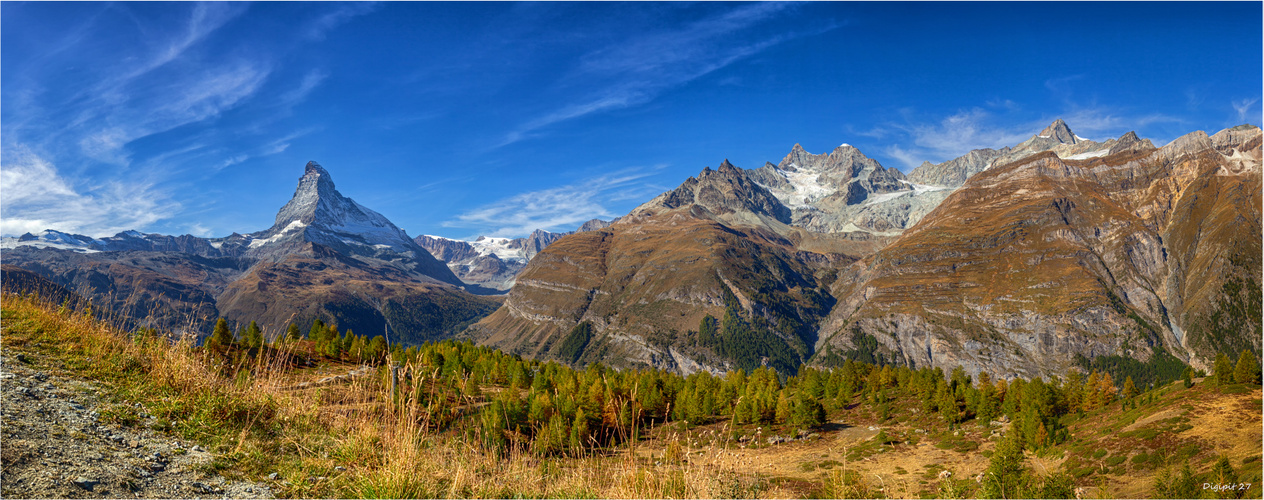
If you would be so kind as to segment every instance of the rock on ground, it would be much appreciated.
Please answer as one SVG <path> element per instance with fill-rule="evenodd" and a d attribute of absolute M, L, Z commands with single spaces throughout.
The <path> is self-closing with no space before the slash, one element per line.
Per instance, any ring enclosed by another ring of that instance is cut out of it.
<path fill-rule="evenodd" d="M 149 428 L 156 419 L 141 407 L 134 407 L 140 420 L 133 428 L 102 422 L 99 417 L 106 405 L 99 387 L 94 384 L 66 377 L 42 365 L 37 356 L 7 352 L 0 355 L 0 436 L 4 440 L 0 452 L 0 498 L 274 498 L 269 486 L 249 482 L 231 481 L 210 472 L 206 465 L 214 457 L 202 446 L 177 439 Z"/>

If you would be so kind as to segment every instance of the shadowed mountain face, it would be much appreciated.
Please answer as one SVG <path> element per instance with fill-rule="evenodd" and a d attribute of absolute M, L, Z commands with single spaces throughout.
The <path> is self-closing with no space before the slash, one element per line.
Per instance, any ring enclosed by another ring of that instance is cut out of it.
<path fill-rule="evenodd" d="M 499 300 L 472 295 L 450 269 L 381 215 L 338 193 L 328 172 L 316 162 L 307 163 L 293 198 L 278 213 L 275 224 L 267 230 L 222 238 L 172 237 L 131 231 L 100 240 L 52 231 L 3 240 L 4 261 L 38 273 L 84 297 L 135 320 L 139 324 L 204 337 L 218 316 L 237 322 L 258 321 L 269 335 L 279 334 L 291 321 L 305 326 L 316 318 L 369 335 L 389 331 L 394 341 L 420 341 L 449 337 L 498 306 Z"/>
<path fill-rule="evenodd" d="M 905 179 L 845 145 L 828 155 L 810 155 L 797 146 L 779 165 L 746 171 L 725 163 L 644 204 L 603 230 L 561 237 L 527 264 L 503 306 L 467 332 L 478 341 L 527 355 L 580 364 L 597 361 L 618 366 L 648 365 L 687 373 L 768 364 L 782 369 L 801 360 L 825 365 L 873 338 L 885 358 L 919 366 L 961 367 L 1000 375 L 1051 376 L 1069 370 L 1077 356 L 1117 355 L 1146 361 L 1161 349 L 1201 368 L 1218 353 L 1260 348 L 1260 134 L 1255 127 L 1234 128 L 1209 137 L 1198 131 L 1159 149 L 1132 133 L 1101 144 L 1078 137 L 1060 120 L 1027 141 L 1001 150 L 978 150 L 920 172 L 918 180 L 949 179 L 940 188 Z M 889 203 L 887 232 L 857 226 L 858 213 Z"/>

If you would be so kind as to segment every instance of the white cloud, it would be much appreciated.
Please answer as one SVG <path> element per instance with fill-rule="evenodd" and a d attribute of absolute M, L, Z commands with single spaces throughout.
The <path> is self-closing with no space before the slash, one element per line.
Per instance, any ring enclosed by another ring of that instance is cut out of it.
<path fill-rule="evenodd" d="M 78 190 L 60 174 L 54 165 L 24 145 L 6 148 L 0 176 L 0 190 L 4 195 L 0 202 L 0 234 L 13 235 L 50 229 L 73 233 L 81 233 L 96 237 L 112 235 L 128 229 L 142 229 L 173 214 L 180 207 L 166 193 L 156 189 L 152 183 L 140 182 L 111 181 L 84 192 Z"/>
<path fill-rule="evenodd" d="M 1239 123 L 1244 123 L 1250 118 L 1259 118 L 1257 117 L 1248 117 L 1248 113 L 1250 113 L 1254 104 L 1260 100 L 1257 98 L 1250 98 L 1248 99 L 1236 100 L 1231 103 L 1237 114 L 1237 119 Z"/>
<path fill-rule="evenodd" d="M 644 183 L 644 179 L 664 166 L 660 165 L 652 168 L 629 169 L 589 179 L 575 184 L 518 194 L 474 209 L 457 216 L 456 220 L 443 223 L 444 227 L 470 227 L 486 231 L 483 235 L 497 237 L 523 237 L 536 229 L 559 231 L 570 231 L 592 218 L 609 218 L 617 216 L 606 205 L 612 202 L 644 198 L 656 192 L 660 189 Z"/>
<path fill-rule="evenodd" d="M 974 108 L 943 118 L 939 123 L 905 124 L 895 124 L 891 127 L 903 130 L 913 142 L 912 146 L 891 145 L 885 152 L 908 167 L 916 167 L 924 161 L 939 162 L 954 158 L 974 149 L 991 148 L 995 149 L 1016 144 L 1030 137 L 1044 125 L 1040 125 L 1033 129 L 1030 123 L 1014 127 L 995 126 L 993 115 L 982 108 Z"/>
<path fill-rule="evenodd" d="M 1058 115 L 1033 119 L 1026 117 L 1016 120 L 1007 114 L 1020 111 L 1021 107 L 1010 100 L 989 102 L 993 109 L 1002 108 L 1007 111 L 1000 116 L 987 109 L 977 107 L 948 116 L 935 123 L 914 123 L 909 120 L 902 124 L 891 124 L 873 129 L 880 132 L 860 134 L 872 136 L 885 135 L 893 129 L 902 131 L 911 143 L 898 141 L 883 150 L 885 154 L 908 168 L 914 168 L 926 161 L 937 163 L 953 159 L 975 149 L 998 149 L 1019 144 L 1037 133 L 1059 117 L 1080 137 L 1114 138 L 1130 130 L 1138 130 L 1155 123 L 1179 123 L 1182 119 L 1157 113 L 1129 117 L 1125 112 L 1103 107 L 1075 107 Z"/>
<path fill-rule="evenodd" d="M 329 76 L 328 72 L 321 69 L 314 69 L 305 74 L 303 79 L 297 88 L 287 92 L 282 95 L 279 102 L 286 106 L 292 106 L 302 101 L 325 79 Z"/>
<path fill-rule="evenodd" d="M 323 40 L 328 32 L 355 17 L 371 13 L 378 9 L 378 2 L 352 2 L 341 5 L 337 8 L 320 16 L 305 28 L 304 36 L 308 39 L 314 41 Z"/>
<path fill-rule="evenodd" d="M 667 89 L 680 86 L 789 40 L 818 34 L 834 29 L 837 25 L 830 24 L 822 28 L 768 36 L 752 43 L 734 43 L 736 34 L 749 32 L 760 22 L 774 17 L 791 7 L 789 3 L 774 2 L 745 5 L 721 14 L 695 22 L 681 28 L 645 34 L 636 39 L 621 41 L 583 55 L 577 69 L 561 79 L 562 86 L 596 87 L 595 91 L 582 94 L 576 103 L 568 104 L 525 123 L 505 135 L 498 147 L 513 143 L 532 136 L 533 132 L 551 125 L 595 113 L 634 106 L 648 102 Z"/>
<path fill-rule="evenodd" d="M 236 154 L 224 160 L 219 169 L 242 163 L 253 158 L 268 156 L 279 154 L 287 150 L 290 146 L 292 141 L 298 138 L 306 135 L 316 130 L 315 128 L 307 128 L 270 141 L 243 153 Z"/>

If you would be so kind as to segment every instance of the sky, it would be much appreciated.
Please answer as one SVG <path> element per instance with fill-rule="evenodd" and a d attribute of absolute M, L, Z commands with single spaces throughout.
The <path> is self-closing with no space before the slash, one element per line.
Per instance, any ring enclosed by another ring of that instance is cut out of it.
<path fill-rule="evenodd" d="M 847 142 L 884 165 L 908 172 L 924 161 L 943 162 L 977 148 L 1016 145 L 1060 117 L 1081 137 L 1104 141 L 1132 130 L 1159 145 L 1198 129 L 1210 133 L 1242 123 L 1261 124 L 1263 11 L 1261 2 L 775 3 L 444 3 L 438 2 L 102 3 L 0 2 L 0 233 L 9 236 L 49 229 L 100 237 L 126 230 L 214 237 L 267 229 L 292 194 L 308 160 L 321 162 L 343 194 L 386 216 L 410 235 L 523 237 L 533 230 L 571 231 L 590 218 L 614 218 L 725 159 L 744 169 L 778 162 L 797 143 L 817 154 Z"/>

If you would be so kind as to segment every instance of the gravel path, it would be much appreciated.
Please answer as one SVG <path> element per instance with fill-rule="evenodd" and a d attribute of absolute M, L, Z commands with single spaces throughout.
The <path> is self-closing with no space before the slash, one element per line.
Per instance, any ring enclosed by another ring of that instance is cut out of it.
<path fill-rule="evenodd" d="M 134 408 L 141 419 L 133 428 L 100 422 L 99 416 L 107 407 L 99 387 L 92 383 L 66 377 L 26 355 L 7 350 L 0 354 L 0 479 L 0 498 L 274 498 L 269 486 L 254 483 L 231 481 L 215 474 L 206 466 L 214 457 L 200 445 L 181 441 L 150 428 L 156 420 L 138 405 Z"/>

